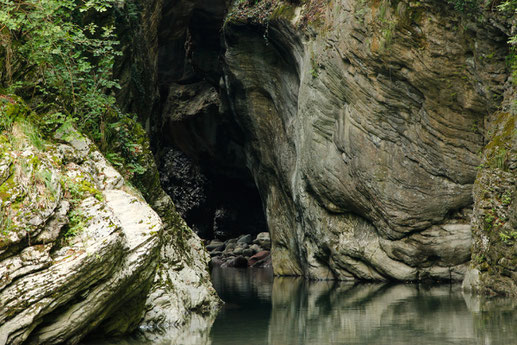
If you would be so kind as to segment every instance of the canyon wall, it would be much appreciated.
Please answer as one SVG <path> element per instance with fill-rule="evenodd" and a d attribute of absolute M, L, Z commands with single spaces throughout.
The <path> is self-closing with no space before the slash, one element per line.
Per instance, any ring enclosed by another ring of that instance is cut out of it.
<path fill-rule="evenodd" d="M 504 100 L 512 98 L 510 73 L 505 61 L 509 54 L 508 37 L 511 31 L 511 22 L 490 11 L 483 12 L 483 19 L 453 10 L 452 6 L 441 2 L 406 2 L 314 1 L 297 2 L 273 1 L 241 2 L 231 7 L 221 26 L 220 46 L 203 44 L 195 25 L 187 26 L 191 38 L 186 41 L 188 63 L 197 80 L 170 80 L 154 129 L 157 137 L 169 136 L 170 143 L 200 162 L 207 161 L 216 169 L 251 175 L 260 195 L 272 240 L 273 268 L 278 275 L 301 275 L 315 279 L 412 280 L 462 281 L 471 259 L 473 205 L 473 187 L 483 161 L 489 122 Z M 217 56 L 220 65 L 206 64 L 195 56 Z"/>

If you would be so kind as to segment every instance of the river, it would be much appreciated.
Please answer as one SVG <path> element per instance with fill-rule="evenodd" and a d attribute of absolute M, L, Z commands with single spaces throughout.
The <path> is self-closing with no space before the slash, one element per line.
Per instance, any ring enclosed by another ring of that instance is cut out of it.
<path fill-rule="evenodd" d="M 307 281 L 301 278 L 273 277 L 271 270 L 249 269 L 215 268 L 211 273 L 214 286 L 226 304 L 215 317 L 195 317 L 185 326 L 148 340 L 132 338 L 88 343 L 95 344 L 139 345 L 144 344 L 179 345 L 322 345 L 326 344 L 361 345 L 414 345 L 444 345 L 448 344 L 469 345 L 506 345 L 517 344 L 517 301 L 503 298 L 485 298 L 462 293 L 460 285 L 384 284 L 357 284 L 328 281 Z"/>

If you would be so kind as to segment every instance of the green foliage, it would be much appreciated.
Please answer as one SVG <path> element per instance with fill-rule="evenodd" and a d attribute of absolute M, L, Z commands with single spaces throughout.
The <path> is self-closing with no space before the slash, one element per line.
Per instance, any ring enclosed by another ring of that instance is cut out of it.
<path fill-rule="evenodd" d="M 510 204 L 512 200 L 512 195 L 511 191 L 507 191 L 502 194 L 501 199 L 502 204 L 506 206 Z"/>
<path fill-rule="evenodd" d="M 80 201 L 89 196 L 94 196 L 97 200 L 102 200 L 103 197 L 101 192 L 84 176 L 80 176 L 73 178 L 67 177 L 65 174 L 61 181 L 63 187 L 69 195 L 68 196 L 72 206 L 75 207 L 79 205 Z"/>
<path fill-rule="evenodd" d="M 16 94 L 29 100 L 30 107 L 21 117 L 17 105 L 24 103 L 0 93 L 0 131 L 10 128 L 16 120 L 22 118 L 33 123 L 35 127 L 28 135 L 33 143 L 41 150 L 43 143 L 40 137 L 50 137 L 60 128 L 74 126 L 94 140 L 112 163 L 125 173 L 125 177 L 143 173 L 145 169 L 141 163 L 142 144 L 139 142 L 142 130 L 134 118 L 117 110 L 113 91 L 120 87 L 112 72 L 115 58 L 120 54 L 113 24 L 113 16 L 104 14 L 115 5 L 118 0 L 0 0 L 0 90 L 8 94 Z M 2 52 L 7 57 L 2 60 Z"/>
<path fill-rule="evenodd" d="M 313 79 L 317 78 L 319 75 L 319 64 L 318 64 L 316 56 L 314 52 L 311 52 L 311 60 L 310 58 L 311 68 L 310 72 L 311 74 Z"/>
<path fill-rule="evenodd" d="M 145 154 L 146 134 L 144 130 L 138 122 L 136 118 L 117 111 L 113 111 L 106 117 L 106 121 L 101 127 L 102 138 L 100 138 L 102 149 L 105 153 L 106 158 L 123 173 L 126 178 L 131 178 L 136 174 L 142 175 L 146 170 L 147 163 L 143 161 L 149 158 Z"/>
<path fill-rule="evenodd" d="M 484 254 L 478 254 L 480 255 L 475 255 L 474 258 L 473 258 L 476 263 L 480 264 L 486 261 L 486 258 Z"/>
<path fill-rule="evenodd" d="M 26 136 L 29 142 L 39 150 L 44 150 L 46 143 L 42 136 L 37 127 L 34 126 L 31 122 L 24 120 L 23 120 L 19 123 L 21 128 Z"/>
<path fill-rule="evenodd" d="M 499 238 L 500 236 L 501 241 L 508 245 L 512 245 L 517 239 L 517 232 L 515 231 L 507 232 L 503 232 L 503 231 L 499 233 Z"/>
<path fill-rule="evenodd" d="M 493 160 L 494 162 L 495 167 L 502 170 L 506 170 L 507 166 L 507 159 L 508 153 L 505 148 L 499 148 L 496 152 Z"/>
<path fill-rule="evenodd" d="M 507 59 L 507 63 L 512 72 L 513 80 L 514 83 L 517 83 L 517 35 L 509 37 L 508 43 L 511 47 L 511 51 Z M 498 6 L 498 10 L 504 13 L 514 16 L 517 12 L 517 0 L 507 0 L 502 2 Z"/>
<path fill-rule="evenodd" d="M 7 236 L 15 227 L 10 216 L 2 211 L 1 213 L 0 211 L 0 228 L 1 230 L 0 235 Z"/>
<path fill-rule="evenodd" d="M 2 66 L 0 86 L 8 92 L 28 97 L 39 97 L 40 101 L 32 108 L 37 111 L 52 109 L 51 113 L 65 115 L 78 120 L 83 130 L 90 130 L 98 128 L 99 119 L 114 105 L 115 100 L 109 91 L 120 86 L 111 74 L 115 57 L 121 53 L 116 49 L 118 42 L 114 34 L 114 27 L 108 24 L 102 26 L 87 18 L 96 18 L 100 12 L 104 12 L 113 5 L 115 0 L 48 0 L 44 1 L 38 0 L 0 0 L 0 41 L 2 49 L 8 57 Z M 60 116 L 56 116 L 51 120 L 56 120 Z"/>
<path fill-rule="evenodd" d="M 498 10 L 503 12 L 512 13 L 516 13 L 517 9 L 517 1 L 515 0 L 508 0 L 501 2 L 498 6 Z"/>
<path fill-rule="evenodd" d="M 447 0 L 448 3 L 454 6 L 454 9 L 459 12 L 468 14 L 472 14 L 478 11 L 479 9 L 480 4 L 479 0 Z"/>
<path fill-rule="evenodd" d="M 84 227 L 85 226 L 86 218 L 83 214 L 79 209 L 74 209 L 69 213 L 68 217 L 69 219 L 69 223 L 66 231 L 64 235 L 66 239 L 76 236 Z"/>
<path fill-rule="evenodd" d="M 25 118 L 28 110 L 23 104 L 19 104 L 13 97 L 8 96 L 0 95 L 0 132 L 6 131 L 11 129 L 16 120 L 21 118 Z"/>
<path fill-rule="evenodd" d="M 64 236 L 67 239 L 77 235 L 85 226 L 88 220 L 79 206 L 82 200 L 90 196 L 94 196 L 97 200 L 102 201 L 104 198 L 101 191 L 99 191 L 89 179 L 85 176 L 80 175 L 73 178 L 65 175 L 63 175 L 60 182 L 63 188 L 66 192 L 66 196 L 71 205 L 71 210 L 68 215 L 69 222 L 66 229 Z"/>
<path fill-rule="evenodd" d="M 487 214 L 484 219 L 485 226 L 485 230 L 488 231 L 489 231 L 492 229 L 495 218 L 495 217 L 492 211 L 491 213 Z"/>

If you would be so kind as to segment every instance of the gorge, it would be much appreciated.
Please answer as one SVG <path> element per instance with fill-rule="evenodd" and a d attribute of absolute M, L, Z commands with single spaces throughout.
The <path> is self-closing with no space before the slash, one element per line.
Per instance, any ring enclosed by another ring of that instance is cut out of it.
<path fill-rule="evenodd" d="M 514 116 L 505 112 L 513 98 L 506 61 L 512 22 L 486 11 L 484 21 L 451 10 L 449 4 L 400 2 L 310 1 L 301 4 L 275 1 L 239 2 L 224 17 L 226 2 L 177 2 L 167 4 L 174 10 L 166 20 L 170 31 L 159 29 L 158 82 L 160 89 L 159 110 L 150 119 L 150 132 L 158 151 L 170 145 L 186 154 L 203 171 L 239 179 L 258 190 L 272 240 L 273 267 L 277 275 L 302 275 L 312 279 L 328 279 L 461 281 L 470 263 L 472 241 L 480 241 L 484 224 L 470 224 L 488 205 L 472 210 L 477 194 L 472 193 L 477 174 L 492 174 L 489 161 L 495 153 L 483 155 L 483 149 L 497 126 L 515 131 Z M 499 194 L 514 195 L 515 136 L 510 135 L 504 145 L 505 175 L 511 185 Z M 507 209 L 506 231 L 515 228 L 514 203 L 495 206 Z M 221 185 L 220 178 L 208 178 L 209 184 Z M 501 259 L 485 255 L 486 259 L 496 262 Z M 493 188 L 484 181 L 482 189 Z M 508 280 L 506 289 L 514 289 Z"/>
<path fill-rule="evenodd" d="M 99 138 L 87 138 L 77 129 L 81 121 L 64 123 L 48 131 L 42 144 L 34 140 L 34 133 L 49 127 L 45 120 L 55 105 L 38 92 L 14 94 L 9 92 L 13 80 L 26 78 L 23 50 L 14 55 L 13 34 L 2 32 L 0 110 L 9 123 L 0 121 L 0 187 L 1 203 L 0 272 L 0 344 L 77 343 L 92 333 L 108 336 L 127 334 L 137 329 L 150 334 L 215 314 L 220 302 L 210 281 L 206 245 L 213 239 L 223 240 L 269 232 L 272 270 L 277 276 L 299 276 L 312 280 L 437 283 L 463 282 L 463 289 L 482 294 L 517 297 L 517 202 L 516 198 L 517 130 L 515 111 L 515 8 L 468 1 L 262 0 L 127 0 L 112 3 L 96 20 L 111 22 L 120 44 L 120 54 L 114 57 L 113 76 L 121 86 L 112 92 L 120 113 L 108 109 L 99 122 Z M 37 108 L 39 102 L 49 102 L 49 107 Z"/>

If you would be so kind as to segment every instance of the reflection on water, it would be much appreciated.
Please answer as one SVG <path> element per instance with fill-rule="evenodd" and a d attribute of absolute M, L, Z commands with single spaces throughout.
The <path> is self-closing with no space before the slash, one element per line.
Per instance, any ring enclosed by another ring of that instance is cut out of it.
<path fill-rule="evenodd" d="M 243 270 L 228 268 L 215 268 L 212 274 L 213 284 L 226 303 L 215 319 L 202 319 L 162 336 L 161 341 L 146 342 L 126 340 L 109 344 L 152 344 L 255 345 L 263 344 L 278 345 L 324 344 L 370 345 L 409 344 L 427 345 L 432 344 L 449 344 L 504 345 L 517 344 L 517 302 L 510 299 L 487 299 L 463 294 L 459 285 L 426 286 L 422 285 L 352 284 L 326 281 L 310 282 L 300 278 L 273 278 L 272 273 L 266 270 Z"/>

